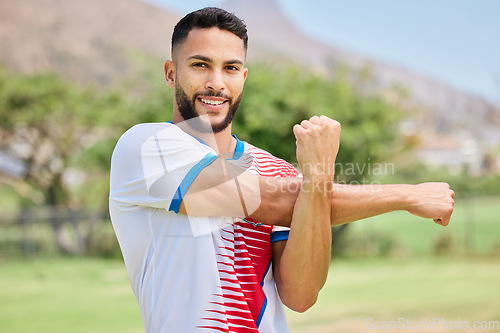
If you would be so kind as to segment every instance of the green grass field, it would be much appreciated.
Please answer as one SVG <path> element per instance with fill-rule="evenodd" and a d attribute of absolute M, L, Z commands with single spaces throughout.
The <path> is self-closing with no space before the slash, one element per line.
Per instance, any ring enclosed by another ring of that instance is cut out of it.
<path fill-rule="evenodd" d="M 471 326 L 474 321 L 500 321 L 500 267 L 497 260 L 482 261 L 470 259 L 435 258 L 414 260 L 390 259 L 353 260 L 333 262 L 327 283 L 321 293 L 317 304 L 305 314 L 289 313 L 289 321 L 294 333 L 327 333 L 374 332 L 367 325 L 367 318 L 371 318 L 375 321 L 396 321 L 400 318 L 417 322 L 427 319 L 432 322 L 436 317 L 449 321 L 469 321 Z M 439 326 L 434 328 L 431 332 L 456 332 Z M 391 330 L 409 332 L 410 330 Z M 475 330 L 464 330 L 469 333 Z"/>
<path fill-rule="evenodd" d="M 93 259 L 42 259 L 34 261 L 19 261 L 0 264 L 0 333 L 54 332 L 72 332 L 76 333 L 91 332 L 119 332 L 130 333 L 143 331 L 138 308 L 128 282 L 128 277 L 123 263 L 117 260 L 113 261 Z"/>
<path fill-rule="evenodd" d="M 381 321 L 389 321 L 405 318 L 411 321 L 440 318 L 450 321 L 487 321 L 500 321 L 500 266 L 497 259 L 449 258 L 436 258 L 412 260 L 391 258 L 338 260 L 333 262 L 328 280 L 316 305 L 304 314 L 287 312 L 292 333 L 353 332 L 377 332 L 367 328 L 366 318 Z M 0 263 L 0 333 L 54 333 L 61 332 L 124 333 L 143 332 L 139 310 L 129 285 L 124 265 L 120 260 L 54 258 Z M 480 332 L 500 332 L 500 329 L 482 330 Z M 432 330 L 432 332 L 452 332 L 452 330 Z M 466 333 L 474 330 L 461 330 Z"/>
<path fill-rule="evenodd" d="M 304 314 L 287 312 L 292 333 L 413 332 L 500 332 L 500 328 L 456 330 L 440 326 L 430 330 L 378 330 L 367 327 L 368 323 L 397 321 L 401 318 L 413 322 L 441 318 L 452 323 L 460 320 L 471 325 L 476 321 L 498 323 L 500 319 L 500 221 L 497 211 L 500 197 L 467 199 L 458 197 L 450 226 L 444 228 L 404 212 L 395 212 L 353 223 L 348 230 L 346 258 L 340 259 L 335 254 L 328 280 L 315 306 Z M 0 333 L 60 332 L 125 333 L 143 332 L 139 309 L 131 290 L 123 261 L 86 258 L 58 258 L 53 254 L 48 256 L 36 253 L 33 260 L 21 260 L 19 256 L 0 255 Z M 0 237 L 15 239 L 17 230 L 3 229 L 10 232 Z M 38 238 L 46 234 L 38 230 L 33 230 Z M 442 255 L 433 256 L 440 248 Z M 47 242 L 53 238 L 47 234 Z"/>

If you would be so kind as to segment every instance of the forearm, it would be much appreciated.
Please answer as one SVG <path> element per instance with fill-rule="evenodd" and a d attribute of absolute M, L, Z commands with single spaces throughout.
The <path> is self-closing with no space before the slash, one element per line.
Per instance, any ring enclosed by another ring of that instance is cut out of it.
<path fill-rule="evenodd" d="M 331 231 L 330 220 L 331 204 L 330 193 L 323 193 L 310 190 L 306 186 L 299 194 L 294 207 L 290 233 L 279 262 L 278 274 L 275 273 L 278 290 L 284 304 L 296 311 L 304 311 L 315 303 L 318 294 L 326 280 L 330 261 L 331 247 Z"/>
<path fill-rule="evenodd" d="M 444 226 L 448 225 L 453 211 L 454 199 L 454 193 L 447 183 L 424 183 L 416 185 L 399 184 L 393 185 L 334 185 L 332 195 L 332 210 L 331 221 L 332 225 L 342 224 L 385 213 L 398 210 L 405 210 L 414 215 L 424 218 L 433 219 L 435 223 Z"/>
<path fill-rule="evenodd" d="M 410 191 L 415 186 L 406 184 L 384 185 L 349 185 L 333 184 L 331 191 L 331 225 L 337 225 L 351 222 L 397 210 L 406 210 L 411 207 L 410 198 Z M 303 185 L 302 178 L 289 178 L 283 179 L 270 178 L 266 179 L 261 179 L 261 205 L 251 218 L 271 224 L 290 226 L 293 210 L 298 196 Z"/>
<path fill-rule="evenodd" d="M 241 172 L 238 177 L 238 187 L 234 180 L 228 181 L 197 193 L 190 188 L 187 194 L 195 192 L 196 195 L 187 196 L 184 203 L 192 203 L 186 209 L 182 206 L 181 212 L 189 215 L 220 216 L 242 216 L 248 213 L 249 217 L 261 222 L 272 225 L 290 226 L 295 204 L 300 191 L 304 186 L 302 179 L 295 177 L 286 178 L 264 177 L 253 175 L 248 172 Z M 453 198 L 454 194 L 446 183 L 425 183 L 417 185 L 398 184 L 390 185 L 349 185 L 333 184 L 331 192 L 331 225 L 347 223 L 397 210 L 404 210 L 421 217 L 434 219 L 438 224 L 447 225 L 453 209 Z M 213 182 L 214 177 L 206 177 Z M 245 211 L 241 208 L 245 205 Z"/>
<path fill-rule="evenodd" d="M 398 210 L 404 210 L 409 208 L 409 195 L 412 185 L 401 184 L 391 185 L 345 185 L 335 184 L 332 189 L 332 203 L 331 225 L 337 225 L 350 222 Z"/>

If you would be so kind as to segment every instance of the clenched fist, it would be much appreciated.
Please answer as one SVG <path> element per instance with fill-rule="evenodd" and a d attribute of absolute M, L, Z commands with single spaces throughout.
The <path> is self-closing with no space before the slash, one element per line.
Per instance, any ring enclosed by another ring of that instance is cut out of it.
<path fill-rule="evenodd" d="M 408 208 L 406 210 L 410 213 L 420 217 L 433 219 L 435 223 L 444 226 L 448 225 L 453 211 L 454 201 L 454 192 L 447 183 L 432 182 L 430 183 L 424 183 L 412 186 L 410 191 Z"/>
<path fill-rule="evenodd" d="M 340 123 L 325 116 L 312 116 L 309 120 L 305 120 L 293 127 L 293 131 L 296 138 L 296 143 L 297 147 L 296 154 L 304 179 L 310 179 L 333 182 L 335 165 L 335 160 L 338 152 L 341 128 Z"/>

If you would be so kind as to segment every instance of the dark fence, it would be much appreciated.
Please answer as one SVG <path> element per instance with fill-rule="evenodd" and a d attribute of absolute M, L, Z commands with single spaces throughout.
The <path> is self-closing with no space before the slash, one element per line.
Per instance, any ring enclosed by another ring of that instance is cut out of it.
<path fill-rule="evenodd" d="M 109 255 L 118 251 L 116 239 L 109 218 L 107 211 L 92 211 L 70 210 L 61 207 L 46 206 L 25 208 L 18 212 L 9 214 L 5 213 L 0 215 L 0 259 L 21 258 L 32 258 L 37 256 L 76 255 Z"/>

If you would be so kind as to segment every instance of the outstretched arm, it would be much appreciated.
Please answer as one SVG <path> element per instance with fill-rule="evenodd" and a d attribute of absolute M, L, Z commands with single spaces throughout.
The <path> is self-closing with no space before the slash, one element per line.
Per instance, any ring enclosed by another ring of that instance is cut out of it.
<path fill-rule="evenodd" d="M 180 210 L 182 214 L 212 216 L 242 216 L 246 215 L 242 207 L 243 202 L 249 217 L 261 222 L 275 225 L 290 226 L 294 206 L 304 181 L 300 178 L 282 178 L 260 177 L 228 163 L 225 166 L 226 172 L 225 176 L 219 159 L 200 173 L 187 193 Z M 401 184 L 389 185 L 347 185 L 333 184 L 331 190 L 331 224 L 336 225 L 351 222 L 397 210 L 405 210 L 417 216 L 434 220 L 437 224 L 445 226 L 449 223 L 454 203 L 454 193 L 446 183 L 423 183 L 416 185 Z M 238 178 L 238 187 L 234 179 Z"/>
<path fill-rule="evenodd" d="M 444 226 L 448 225 L 453 210 L 454 200 L 454 193 L 446 183 L 424 183 L 416 185 L 399 184 L 393 185 L 334 185 L 332 196 L 332 214 L 331 219 L 332 225 L 336 225 L 346 223 L 397 210 L 405 210 L 414 215 L 425 218 L 433 219 L 435 223 Z"/>

